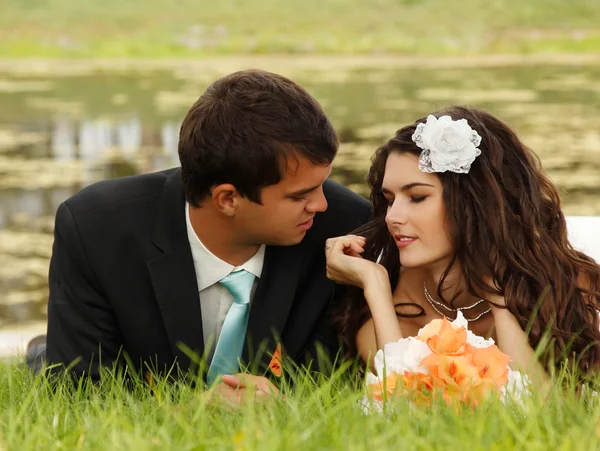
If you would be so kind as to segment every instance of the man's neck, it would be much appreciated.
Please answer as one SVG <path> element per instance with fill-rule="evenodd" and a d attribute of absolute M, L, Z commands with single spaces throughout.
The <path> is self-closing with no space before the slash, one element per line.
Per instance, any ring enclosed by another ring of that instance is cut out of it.
<path fill-rule="evenodd" d="M 245 243 L 233 232 L 229 218 L 225 218 L 217 213 L 208 206 L 197 208 L 188 205 L 189 211 L 190 222 L 195 233 L 198 238 L 206 248 L 218 258 L 234 266 L 241 265 L 250 259 L 259 249 L 261 245 L 253 245 Z"/>

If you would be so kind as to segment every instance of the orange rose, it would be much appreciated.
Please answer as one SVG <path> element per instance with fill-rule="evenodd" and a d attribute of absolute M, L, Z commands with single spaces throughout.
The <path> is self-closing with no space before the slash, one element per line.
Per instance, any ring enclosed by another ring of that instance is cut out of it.
<path fill-rule="evenodd" d="M 417 372 L 413 373 L 405 371 L 403 375 L 395 373 L 391 373 L 384 379 L 367 387 L 367 392 L 369 396 L 379 402 L 383 402 L 385 398 L 400 394 L 407 395 L 419 405 L 429 405 L 430 393 L 433 387 L 433 383 L 431 377 L 426 374 Z"/>
<path fill-rule="evenodd" d="M 447 405 L 452 405 L 456 403 L 464 403 L 475 406 L 492 394 L 499 395 L 499 386 L 491 375 L 496 375 L 497 369 L 496 362 L 481 368 L 474 364 L 470 355 L 458 356 L 449 356 L 437 354 L 433 354 L 422 360 L 422 365 L 428 369 L 435 389 L 442 394 L 443 398 Z M 486 373 L 483 368 L 488 368 Z M 480 353 L 480 357 L 485 355 Z"/>
<path fill-rule="evenodd" d="M 457 402 L 463 402 L 469 405 L 476 406 L 490 395 L 499 396 L 499 388 L 507 382 L 508 369 L 500 351 L 492 350 L 488 353 L 480 352 L 489 348 L 477 348 L 467 345 L 467 351 L 475 352 L 476 365 L 473 361 L 473 355 L 469 353 L 461 356 L 450 356 L 439 354 L 432 354 L 424 359 L 422 365 L 429 371 L 435 389 L 441 392 L 446 404 L 451 405 Z"/>
<path fill-rule="evenodd" d="M 369 396 L 379 402 L 383 402 L 385 398 L 394 394 L 395 394 L 397 385 L 400 380 L 400 376 L 396 373 L 391 372 L 386 378 L 368 386 L 367 388 L 367 392 Z"/>
<path fill-rule="evenodd" d="M 432 390 L 433 386 L 433 382 L 430 375 L 422 373 L 405 371 L 403 376 L 400 379 L 402 383 L 403 388 L 413 391 Z"/>
<path fill-rule="evenodd" d="M 401 379 L 404 391 L 416 405 L 422 407 L 431 405 L 431 395 L 433 388 L 433 382 L 430 376 L 423 373 L 414 372 L 414 374 L 405 370 L 404 375 Z"/>
<path fill-rule="evenodd" d="M 447 388 L 451 391 L 462 392 L 464 388 L 469 382 L 473 378 L 478 376 L 478 369 L 473 365 L 468 357 L 464 356 L 449 356 L 437 354 L 433 354 L 423 359 L 422 364 L 429 372 L 432 378 L 434 385 L 439 388 Z"/>
<path fill-rule="evenodd" d="M 477 377 L 472 380 L 463 393 L 463 401 L 468 405 L 475 407 L 491 396 L 500 397 L 500 389 L 494 382 L 492 379 L 484 379 Z"/>
<path fill-rule="evenodd" d="M 464 354 L 467 341 L 467 330 L 462 326 L 456 330 L 447 319 L 443 318 L 441 325 L 437 334 L 429 335 L 425 341 L 424 337 L 419 336 L 418 338 L 426 343 L 434 353 L 448 355 L 460 355 Z"/>
<path fill-rule="evenodd" d="M 433 320 L 420 330 L 418 335 L 416 338 L 426 343 L 430 337 L 438 334 L 441 328 L 443 321 L 442 319 Z"/>
<path fill-rule="evenodd" d="M 508 365 L 510 358 L 509 356 L 501 352 L 496 345 L 485 348 L 479 348 L 468 345 L 466 351 L 469 355 L 474 366 L 478 368 L 479 372 L 479 376 L 483 379 L 490 379 L 498 386 L 502 386 L 506 384 L 508 380 Z"/>

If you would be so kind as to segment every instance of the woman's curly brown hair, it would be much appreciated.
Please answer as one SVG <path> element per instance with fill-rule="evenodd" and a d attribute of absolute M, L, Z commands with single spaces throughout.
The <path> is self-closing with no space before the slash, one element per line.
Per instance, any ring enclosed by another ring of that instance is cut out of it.
<path fill-rule="evenodd" d="M 529 329 L 529 342 L 534 349 L 548 333 L 549 342 L 542 355 L 542 361 L 548 370 L 571 357 L 583 374 L 598 371 L 600 364 L 600 328 L 598 314 L 600 307 L 600 267 L 592 258 L 573 249 L 567 238 L 567 229 L 557 189 L 543 173 L 537 156 L 525 146 L 508 126 L 490 114 L 472 107 L 452 106 L 432 114 L 437 117 L 448 115 L 456 120 L 464 118 L 482 138 L 480 155 L 472 165 L 469 174 L 438 173 L 442 183 L 448 233 L 454 249 L 454 255 L 438 285 L 438 297 L 445 302 L 441 288 L 452 266 L 458 261 L 470 294 L 477 296 L 490 291 L 483 279 L 492 276 L 498 286 L 497 293 L 504 296 L 508 308 L 524 330 Z M 372 221 L 355 232 L 367 238 L 364 257 L 374 261 L 378 259 L 388 270 L 392 288 L 398 284 L 400 266 L 398 250 L 385 224 L 388 202 L 380 191 L 388 155 L 393 152 L 419 155 L 422 151 L 411 141 L 417 125 L 426 121 L 422 118 L 398 131 L 394 137 L 376 151 L 368 175 L 374 216 Z M 360 327 L 371 317 L 361 290 L 351 289 L 335 320 L 349 356 L 356 356 L 356 336 Z M 399 313 L 398 316 L 417 316 Z"/>

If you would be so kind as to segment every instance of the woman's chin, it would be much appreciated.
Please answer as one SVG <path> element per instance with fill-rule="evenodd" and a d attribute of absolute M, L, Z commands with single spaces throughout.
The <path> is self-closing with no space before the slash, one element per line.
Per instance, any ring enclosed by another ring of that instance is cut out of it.
<path fill-rule="evenodd" d="M 412 255 L 405 253 L 404 255 L 400 254 L 400 263 L 402 267 L 409 269 L 433 269 L 438 267 L 443 264 L 444 268 L 449 262 L 445 256 L 437 256 L 428 258 L 428 257 L 421 255 Z"/>
<path fill-rule="evenodd" d="M 421 268 L 426 266 L 428 262 L 425 260 L 416 258 L 404 257 L 400 257 L 400 265 L 405 268 L 410 269 L 416 269 Z"/>
<path fill-rule="evenodd" d="M 400 257 L 400 266 L 406 269 L 419 269 L 431 272 L 439 272 L 440 274 L 446 270 L 451 261 L 451 256 L 445 255 L 439 255 L 429 257 L 429 258 L 422 255 L 405 255 Z"/>

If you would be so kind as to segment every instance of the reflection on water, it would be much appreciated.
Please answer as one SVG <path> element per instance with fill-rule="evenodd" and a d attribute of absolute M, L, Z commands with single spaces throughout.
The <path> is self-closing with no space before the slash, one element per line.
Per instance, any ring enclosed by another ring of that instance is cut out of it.
<path fill-rule="evenodd" d="M 177 145 L 180 123 L 168 120 L 159 125 L 159 131 L 144 132 L 140 118 L 136 115 L 120 120 L 109 120 L 104 118 L 80 119 L 58 115 L 38 124 L 13 124 L 14 129 L 26 128 L 28 136 L 35 135 L 39 138 L 34 145 L 29 142 L 6 146 L 0 156 L 0 169 L 2 176 L 0 183 L 0 249 L 3 265 L 0 269 L 0 324 L 42 318 L 45 314 L 47 266 L 52 244 L 53 216 L 61 202 L 82 188 L 98 180 L 154 171 L 178 165 Z"/>
<path fill-rule="evenodd" d="M 177 165 L 177 142 L 180 123 L 189 107 L 215 76 L 177 71 L 163 71 L 146 73 L 118 73 L 102 72 L 71 76 L 64 74 L 48 79 L 35 74 L 14 76 L 0 73 L 0 300 L 0 327 L 44 317 L 47 293 L 46 280 L 52 243 L 53 215 L 62 201 L 85 186 L 99 180 L 159 170 Z M 362 194 L 367 194 L 363 180 L 373 151 L 403 125 L 449 103 L 471 103 L 490 110 L 515 127 L 527 144 L 537 152 L 549 174 L 561 189 L 565 212 L 570 215 L 600 215 L 600 67 L 575 68 L 550 66 L 498 68 L 380 68 L 366 67 L 341 70 L 298 69 L 288 75 L 302 84 L 319 99 L 335 124 L 343 142 L 332 176 Z"/>

